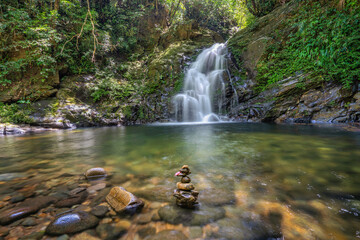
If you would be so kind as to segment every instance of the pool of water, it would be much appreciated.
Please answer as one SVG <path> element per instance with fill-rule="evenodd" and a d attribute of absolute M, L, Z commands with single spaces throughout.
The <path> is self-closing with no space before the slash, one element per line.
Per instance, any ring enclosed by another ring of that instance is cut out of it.
<path fill-rule="evenodd" d="M 85 184 L 80 174 L 93 167 L 104 167 L 111 175 L 106 181 L 108 188 L 117 185 L 122 186 L 144 200 L 146 204 L 141 213 L 123 218 L 131 224 L 120 239 L 149 238 L 166 229 L 174 229 L 192 239 L 360 239 L 360 133 L 331 127 L 292 125 L 250 124 L 229 123 L 227 124 L 181 125 L 151 125 L 127 127 L 82 129 L 49 133 L 38 135 L 0 137 L 0 207 L 5 208 L 11 206 L 10 198 L 27 188 L 35 193 L 27 194 L 30 198 L 40 194 L 46 195 L 58 190 L 60 185 Z M 205 213 L 221 209 L 223 214 L 205 222 L 178 222 L 174 224 L 161 216 L 144 220 L 144 216 L 150 213 L 155 215 L 159 208 L 174 204 L 172 193 L 178 180 L 174 175 L 184 164 L 188 164 L 193 172 L 190 176 L 195 187 L 199 192 L 200 207 Z M 107 224 L 117 224 L 122 218 L 109 214 Z M 91 204 L 91 196 L 82 205 Z M 55 215 L 51 213 L 46 214 L 49 219 Z M 35 216 L 40 219 L 44 216 L 39 213 Z M 23 231 L 32 231 L 30 226 Z M 34 187 L 26 186 L 27 182 Z M 7 226 L 11 232 L 12 226 Z"/>

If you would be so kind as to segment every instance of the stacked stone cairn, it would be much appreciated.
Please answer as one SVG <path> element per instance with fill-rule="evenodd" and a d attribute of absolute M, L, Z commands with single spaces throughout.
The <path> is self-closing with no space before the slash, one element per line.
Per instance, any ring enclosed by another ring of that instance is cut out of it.
<path fill-rule="evenodd" d="M 191 183 L 191 179 L 187 176 L 192 173 L 191 172 L 188 166 L 189 165 L 183 165 L 181 169 L 176 174 L 175 172 L 175 176 L 181 176 L 181 182 L 177 182 L 177 190 L 176 188 L 173 195 L 176 199 L 176 204 L 181 207 L 186 208 L 194 208 L 198 204 L 197 200 L 199 193 L 200 192 L 194 191 L 195 186 Z"/>

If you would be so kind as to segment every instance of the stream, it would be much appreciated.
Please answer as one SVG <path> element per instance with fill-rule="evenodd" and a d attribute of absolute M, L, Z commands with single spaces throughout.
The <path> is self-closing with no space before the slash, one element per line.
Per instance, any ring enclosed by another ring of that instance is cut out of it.
<path fill-rule="evenodd" d="M 349 239 L 360 238 L 360 177 L 360 135 L 356 133 L 329 126 L 280 125 L 244 123 L 216 123 L 212 124 L 169 124 L 83 129 L 22 136 L 7 136 L 0 139 L 0 211 L 19 204 L 12 199 L 22 196 L 19 202 L 39 196 L 55 196 L 80 186 L 90 187 L 96 183 L 83 179 L 83 172 L 93 167 L 104 167 L 109 174 L 102 189 L 91 191 L 84 202 L 71 208 L 89 211 L 98 204 L 106 204 L 103 198 L 112 186 L 121 186 L 145 201 L 145 205 L 141 212 L 131 216 L 118 216 L 112 210 L 101 219 L 100 224 L 106 224 L 116 229 L 121 223 L 126 230 L 113 239 L 160 239 L 168 234 L 177 237 L 161 239 Z M 172 194 L 179 179 L 173 176 L 186 163 L 191 169 L 191 180 L 199 194 L 200 209 L 187 211 L 176 208 Z M 31 215 L 36 220 L 31 226 L 24 225 L 22 219 L 0 228 L 3 238 L 10 239 L 20 231 L 23 236 L 45 228 L 56 215 L 70 208 L 57 208 L 51 205 Z M 103 239 L 103 234 L 111 234 L 112 230 L 103 231 L 98 227 L 88 232 Z"/>

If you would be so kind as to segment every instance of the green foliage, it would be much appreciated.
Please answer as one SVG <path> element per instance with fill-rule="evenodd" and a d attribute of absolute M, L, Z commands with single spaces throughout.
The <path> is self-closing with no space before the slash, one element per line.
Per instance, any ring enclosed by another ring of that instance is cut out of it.
<path fill-rule="evenodd" d="M 94 66 L 91 62 L 91 56 L 89 56 L 92 48 L 92 26 L 89 20 L 84 25 L 84 20 L 87 12 L 87 8 L 81 8 L 79 2 L 75 0 L 61 0 L 59 12 L 52 9 L 50 2 L 45 1 L 40 4 L 38 1 L 33 1 L 25 2 L 21 4 L 17 1 L 8 2 L 6 1 L 0 5 L 0 9 L 4 14 L 0 14 L 0 85 L 6 85 L 17 79 L 28 78 L 30 81 L 32 76 L 35 72 L 40 72 L 40 79 L 43 81 L 56 71 L 58 63 L 65 62 L 71 73 L 76 73 L 91 72 Z M 83 28 L 82 34 L 79 38 L 73 37 L 81 32 L 81 28 Z M 91 14 L 96 19 L 96 11 Z M 30 68 L 34 69 L 33 72 L 28 72 Z"/>
<path fill-rule="evenodd" d="M 184 10 L 185 8 L 185 14 L 184 14 L 186 18 L 193 19 L 202 26 L 210 29 L 214 31 L 219 33 L 227 38 L 232 28 L 235 27 L 243 28 L 249 24 L 252 19 L 245 5 L 242 1 L 226 0 L 227 1 L 211 0 L 192 0 L 190 1 L 185 1 Z"/>
<path fill-rule="evenodd" d="M 5 104 L 1 102 L 0 103 L 0 122 L 3 123 L 11 122 L 12 123 L 32 123 L 32 119 L 27 116 L 31 113 L 31 109 L 30 106 L 26 104 L 21 109 L 18 104 L 12 103 L 14 104 Z"/>
<path fill-rule="evenodd" d="M 56 61 L 52 53 L 52 45 L 60 41 L 59 35 L 54 28 L 49 25 L 58 15 L 52 11 L 37 12 L 27 11 L 27 7 L 23 8 L 15 8 L 10 5 L 0 5 L 1 9 L 7 10 L 0 16 L 0 34 L 1 38 L 0 43 L 0 84 L 5 85 L 11 83 L 15 74 L 24 74 L 29 67 L 39 68 L 42 79 L 46 78 L 55 71 Z"/>
<path fill-rule="evenodd" d="M 258 74 L 257 79 L 259 83 L 259 87 L 262 91 L 269 86 L 287 77 L 295 75 L 304 74 L 315 80 L 326 80 L 339 81 L 348 89 L 360 76 L 360 11 L 349 8 L 355 6 L 350 4 L 347 9 L 341 11 L 336 9 L 330 5 L 322 6 L 316 2 L 306 1 L 307 4 L 303 4 L 297 14 L 289 20 L 286 24 L 292 27 L 292 32 L 284 38 L 284 33 L 274 33 L 274 43 L 268 47 L 266 56 L 257 66 Z"/>
<path fill-rule="evenodd" d="M 245 2 L 246 6 L 250 13 L 257 17 L 260 17 L 265 15 L 272 11 L 275 7 L 276 3 L 276 0 L 245 0 Z"/>
<path fill-rule="evenodd" d="M 92 91 L 91 95 L 93 98 L 94 102 L 105 100 L 112 101 L 123 100 L 129 97 L 134 93 L 135 89 L 132 84 L 126 81 L 122 81 L 119 79 L 115 78 L 113 74 L 103 71 L 105 72 L 97 72 L 96 77 L 95 85 L 91 87 L 91 91 Z"/>
<path fill-rule="evenodd" d="M 121 53 L 131 53 L 137 45 L 138 28 L 139 22 L 140 17 L 145 13 L 145 8 L 142 1 L 124 1 L 121 6 L 115 5 L 108 5 L 102 10 L 103 22 L 101 26 L 106 31 L 110 32 L 112 47 L 117 49 Z"/>

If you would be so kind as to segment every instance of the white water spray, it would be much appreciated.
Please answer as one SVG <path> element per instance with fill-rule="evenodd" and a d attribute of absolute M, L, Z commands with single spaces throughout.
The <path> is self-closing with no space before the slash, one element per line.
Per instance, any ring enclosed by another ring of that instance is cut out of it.
<path fill-rule="evenodd" d="M 207 122 L 220 121 L 218 114 L 221 114 L 223 105 L 225 98 L 225 84 L 223 78 L 224 71 L 226 70 L 226 61 L 225 56 L 227 52 L 225 44 L 216 43 L 210 48 L 203 50 L 194 63 L 191 64 L 185 75 L 183 93 L 177 94 L 173 99 L 175 110 L 175 117 L 177 121 L 188 122 Z"/>

